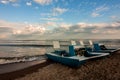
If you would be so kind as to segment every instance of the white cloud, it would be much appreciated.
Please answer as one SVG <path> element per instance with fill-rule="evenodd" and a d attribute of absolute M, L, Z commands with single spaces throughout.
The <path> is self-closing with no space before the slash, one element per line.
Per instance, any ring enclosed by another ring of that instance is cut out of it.
<path fill-rule="evenodd" d="M 35 0 L 33 1 L 41 5 L 48 5 L 53 2 L 52 1 L 52 0 Z"/>
<path fill-rule="evenodd" d="M 61 18 L 40 18 L 40 20 L 51 21 L 61 21 L 63 19 Z"/>
<path fill-rule="evenodd" d="M 108 10 L 110 8 L 103 6 L 105 5 L 98 7 L 94 10 L 97 12 L 100 12 Z"/>
<path fill-rule="evenodd" d="M 44 16 L 47 17 L 45 16 L 49 17 L 53 17 L 63 14 L 69 10 L 65 8 L 55 7 L 57 8 L 53 8 L 50 13 L 41 13 L 40 16 Z"/>
<path fill-rule="evenodd" d="M 58 27 L 58 24 L 55 22 L 49 21 L 47 22 L 43 24 L 41 24 L 45 27 L 52 27 L 50 28 L 54 27 Z"/>
<path fill-rule="evenodd" d="M 7 1 L 2 0 L 1 3 L 6 4 L 9 2 Z"/>
<path fill-rule="evenodd" d="M 15 35 L 24 35 L 28 34 L 29 35 L 34 34 L 38 33 L 36 34 L 41 34 L 45 32 L 46 29 L 43 27 L 39 26 L 35 27 L 34 25 L 31 25 L 27 26 L 21 29 L 22 30 L 17 29 L 19 30 L 14 30 L 13 33 Z"/>
<path fill-rule="evenodd" d="M 0 20 L 0 34 L 6 35 L 6 37 L 10 37 L 8 36 L 12 35 L 10 36 L 15 35 L 25 35 L 38 34 L 43 34 L 46 30 L 45 26 L 44 26 L 41 24 L 30 24 L 26 23 L 28 24 L 20 23 L 15 23 L 6 21 Z M 0 37 L 0 38 L 4 38 L 2 37 Z"/>
<path fill-rule="evenodd" d="M 100 33 L 101 35 L 106 33 L 107 34 L 112 33 L 110 34 L 114 33 L 118 33 L 118 32 L 120 29 L 120 23 L 116 22 L 110 23 L 86 23 L 82 22 L 81 24 L 81 22 L 74 25 L 69 25 L 71 26 L 67 27 L 68 29 L 66 30 L 70 30 L 67 32 L 72 32 L 70 33 L 75 32 L 83 32 L 91 34 L 92 33 L 97 34 L 95 33 Z M 63 28 L 65 29 L 66 28 L 62 27 Z M 112 31 L 113 29 L 113 33 Z M 59 26 L 59 28 L 60 28 L 60 27 Z"/>
<path fill-rule="evenodd" d="M 111 29 L 113 30 L 109 29 L 105 31 L 102 32 L 105 34 L 114 34 L 118 33 L 119 35 L 120 30 Z"/>
<path fill-rule="evenodd" d="M 17 0 L 9 0 L 7 1 L 14 2 L 19 1 Z"/>
<path fill-rule="evenodd" d="M 78 26 L 81 28 L 95 28 L 99 29 L 104 28 L 109 28 L 107 27 L 112 28 L 118 28 L 120 25 L 120 23 L 118 22 L 106 23 L 87 23 L 81 22 L 83 23 L 79 22 L 81 23 L 77 23 L 77 27 Z"/>
<path fill-rule="evenodd" d="M 78 23 L 77 22 L 77 26 L 79 26 L 81 28 L 87 28 L 89 25 L 89 27 L 93 26 L 93 25 L 82 22 Z"/>
<path fill-rule="evenodd" d="M 88 37 L 88 38 L 92 36 L 94 38 L 98 38 L 98 36 L 101 38 L 103 38 L 103 35 L 108 37 L 109 35 L 109 39 L 111 37 L 119 36 L 120 28 L 120 22 L 118 21 L 119 22 L 103 23 L 88 23 L 82 22 L 75 24 L 64 23 L 60 22 L 58 23 L 50 21 L 49 21 L 45 23 L 33 24 L 29 24 L 28 22 L 24 23 L 17 23 L 11 22 L 0 20 L 0 39 L 8 39 L 6 38 L 13 39 L 17 39 L 15 38 L 22 39 L 37 39 L 48 38 L 46 39 L 52 38 L 50 39 L 55 38 L 78 38 L 82 37 L 83 38 Z M 104 38 L 106 38 L 105 36 Z"/>
<path fill-rule="evenodd" d="M 98 28 L 104 28 L 112 25 L 109 23 L 95 23 L 91 25 L 94 26 Z"/>
<path fill-rule="evenodd" d="M 97 13 L 96 13 L 93 12 L 92 15 L 92 17 L 97 17 L 101 15 Z"/>
<path fill-rule="evenodd" d="M 118 22 L 114 22 L 110 24 L 112 25 L 110 26 L 115 27 L 120 27 L 120 23 Z"/>
<path fill-rule="evenodd" d="M 71 25 L 72 27 L 72 24 L 60 23 L 60 27 L 61 27 L 68 30 Z"/>
<path fill-rule="evenodd" d="M 30 2 L 26 2 L 27 7 L 28 6 L 31 6 L 33 4 Z"/>
<path fill-rule="evenodd" d="M 13 2 L 13 3 L 17 1 L 18 0 L 0 0 L 0 3 L 5 4 L 9 4 L 7 3 Z"/>
<path fill-rule="evenodd" d="M 65 12 L 69 10 L 65 8 L 61 8 L 57 7 L 58 8 L 53 8 L 53 15 L 56 15 L 65 13 Z"/>
<path fill-rule="evenodd" d="M 98 7 L 94 10 L 93 11 L 91 15 L 93 17 L 97 17 L 102 15 L 105 11 L 109 10 L 109 8 L 104 5 L 99 7 Z"/>

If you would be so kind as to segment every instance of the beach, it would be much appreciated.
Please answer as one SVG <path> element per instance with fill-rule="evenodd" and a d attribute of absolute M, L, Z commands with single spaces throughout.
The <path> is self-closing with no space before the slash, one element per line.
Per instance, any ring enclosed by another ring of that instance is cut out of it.
<path fill-rule="evenodd" d="M 100 59 L 96 60 L 92 60 L 88 61 L 83 65 L 77 68 L 73 68 L 57 63 L 51 61 L 47 61 L 43 63 L 27 68 L 26 68 L 22 70 L 16 71 L 9 73 L 0 75 L 0 79 L 3 80 L 120 80 L 120 51 L 115 53 L 114 53 L 111 55 L 107 57 Z"/>

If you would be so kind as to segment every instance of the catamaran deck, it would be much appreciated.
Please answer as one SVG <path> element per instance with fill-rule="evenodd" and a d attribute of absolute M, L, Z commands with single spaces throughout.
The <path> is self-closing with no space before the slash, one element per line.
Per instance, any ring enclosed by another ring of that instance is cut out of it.
<path fill-rule="evenodd" d="M 83 60 L 87 60 L 97 58 L 107 56 L 110 54 L 108 53 L 104 53 L 106 54 L 103 54 L 95 56 L 88 57 L 82 56 L 76 56 L 68 57 L 74 59 L 79 59 L 79 61 Z"/>
<path fill-rule="evenodd" d="M 57 55 L 58 54 L 48 53 L 54 56 L 62 57 L 67 58 L 76 59 L 80 61 L 85 60 L 89 60 L 90 59 L 102 57 L 110 55 L 109 53 L 99 53 L 93 52 L 90 54 L 100 54 L 98 55 L 89 57 L 81 56 L 73 56 L 69 57 Z"/>

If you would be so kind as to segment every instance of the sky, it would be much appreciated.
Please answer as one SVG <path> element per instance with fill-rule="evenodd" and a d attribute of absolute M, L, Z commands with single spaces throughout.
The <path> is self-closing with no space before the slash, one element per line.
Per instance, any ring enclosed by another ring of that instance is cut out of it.
<path fill-rule="evenodd" d="M 120 39 L 120 35 L 119 37 L 120 31 L 120 0 L 0 0 L 0 39 L 15 40 L 26 40 L 30 39 L 35 40 L 54 39 Z"/>

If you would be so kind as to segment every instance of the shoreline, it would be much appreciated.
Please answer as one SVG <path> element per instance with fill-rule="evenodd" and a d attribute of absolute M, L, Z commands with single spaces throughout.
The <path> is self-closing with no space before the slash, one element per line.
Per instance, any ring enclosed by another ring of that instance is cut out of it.
<path fill-rule="evenodd" d="M 29 74 L 35 72 L 40 68 L 44 67 L 50 64 L 51 62 L 47 60 L 44 60 L 40 61 L 34 61 L 28 62 L 16 63 L 3 65 L 1 66 L 0 64 L 0 79 L 3 80 L 13 80 L 17 78 L 25 76 L 27 74 Z M 5 71 L 1 72 L 3 69 L 2 69 L 3 67 Z M 9 68 L 8 71 L 5 69 Z M 16 68 L 17 67 L 19 68 Z M 13 69 L 10 69 L 11 68 Z M 15 68 L 17 69 L 14 69 Z"/>
<path fill-rule="evenodd" d="M 58 63 L 50 62 L 52 61 L 47 61 L 43 63 L 32 66 L 28 68 L 23 69 L 21 70 L 8 73 L 4 74 L 0 74 L 0 79 L 3 80 L 116 80 L 120 79 L 120 71 L 119 69 L 120 65 L 119 60 L 120 62 L 120 51 L 118 52 L 117 52 L 109 56 L 102 59 L 92 60 L 88 61 L 83 65 L 78 68 L 72 68 Z"/>

